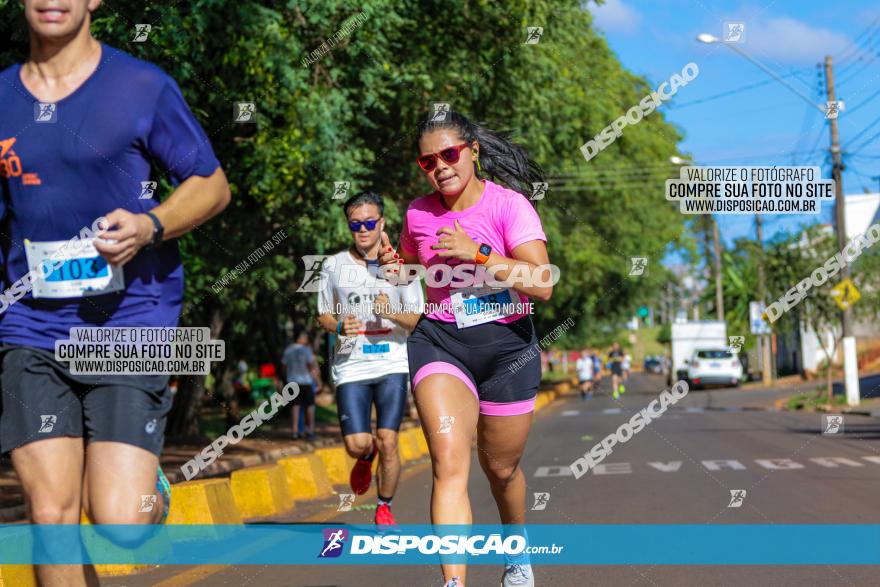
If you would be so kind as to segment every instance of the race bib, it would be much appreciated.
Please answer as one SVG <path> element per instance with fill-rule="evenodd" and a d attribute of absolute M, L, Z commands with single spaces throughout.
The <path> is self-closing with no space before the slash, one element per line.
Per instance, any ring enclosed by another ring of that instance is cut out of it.
<path fill-rule="evenodd" d="M 390 352 L 390 344 L 387 342 L 371 342 L 366 337 L 359 340 L 353 355 L 354 358 L 366 360 L 381 360 L 387 358 Z"/>
<path fill-rule="evenodd" d="M 456 324 L 460 329 L 491 322 L 514 313 L 512 291 L 509 289 L 484 286 L 482 287 L 462 288 L 452 293 L 451 298 Z"/>
<path fill-rule="evenodd" d="M 24 243 L 28 268 L 34 275 L 32 294 L 34 298 L 78 298 L 106 294 L 122 290 L 124 286 L 123 268 L 111 266 L 96 250 L 92 239 L 83 239 L 76 241 L 33 242 L 26 239 Z"/>

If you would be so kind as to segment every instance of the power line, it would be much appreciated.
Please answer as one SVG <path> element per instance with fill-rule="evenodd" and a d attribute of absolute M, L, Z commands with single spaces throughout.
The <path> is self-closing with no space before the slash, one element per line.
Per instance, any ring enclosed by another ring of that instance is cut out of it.
<path fill-rule="evenodd" d="M 872 127 L 879 123 L 880 123 L 880 117 L 879 117 L 873 121 L 865 127 L 854 137 L 847 142 L 842 148 L 845 149 L 852 144 Z"/>
<path fill-rule="evenodd" d="M 854 150 L 853 152 L 856 153 L 865 147 L 870 144 L 879 137 L 880 137 L 880 132 L 877 133 L 873 135 Z"/>
<path fill-rule="evenodd" d="M 766 85 L 774 81 L 773 78 L 750 84 L 724 92 L 703 98 L 680 104 L 676 104 L 672 101 L 667 105 L 671 109 L 677 109 L 696 105 L 713 100 L 733 95 L 758 87 Z M 784 78 L 794 76 L 801 70 L 794 70 L 784 75 L 780 76 Z M 811 68 L 802 68 L 806 70 Z"/>
<path fill-rule="evenodd" d="M 844 61 L 850 59 L 855 55 L 859 53 L 859 48 L 863 46 L 864 41 L 858 40 L 863 37 L 873 30 L 868 38 L 872 37 L 878 33 L 878 24 L 880 24 L 880 16 L 878 16 L 862 31 L 836 56 L 836 60 L 839 65 L 842 65 Z M 855 51 L 849 56 L 845 56 L 846 52 L 853 50 Z"/>
<path fill-rule="evenodd" d="M 854 107 L 848 110 L 847 114 L 848 116 L 862 107 L 872 101 L 872 99 L 879 95 L 880 95 L 880 89 L 870 96 L 865 100 Z"/>

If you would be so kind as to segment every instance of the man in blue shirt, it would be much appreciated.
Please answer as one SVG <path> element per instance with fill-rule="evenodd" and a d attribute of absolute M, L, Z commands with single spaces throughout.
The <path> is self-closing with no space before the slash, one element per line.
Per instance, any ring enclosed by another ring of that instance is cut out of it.
<path fill-rule="evenodd" d="M 2 224 L 0 230 L 4 293 L 0 294 L 0 452 L 9 452 L 27 500 L 33 524 L 77 524 L 82 506 L 95 524 L 154 524 L 167 515 L 167 482 L 157 469 L 171 399 L 166 376 L 128 375 L 76 376 L 54 357 L 55 340 L 70 338 L 70 328 L 87 326 L 172 327 L 178 324 L 183 292 L 183 270 L 175 239 L 220 213 L 230 200 L 229 187 L 207 137 L 186 104 L 176 83 L 157 67 L 96 41 L 90 34 L 90 12 L 100 4 L 99 0 L 23 1 L 30 32 L 30 56 L 26 62 L 0 72 L 0 185 Z M 93 568 L 43 566 L 36 569 L 42 584 L 80 585 L 95 581 Z M 39 262 L 74 237 L 80 238 L 71 258 L 46 274 Z M 160 204 L 152 191 L 151 162 L 169 176 L 176 189 Z M 151 507 L 139 507 L 161 485 L 159 500 Z"/>
<path fill-rule="evenodd" d="M 292 421 L 294 438 L 315 439 L 315 390 L 321 386 L 320 372 L 317 361 L 311 349 L 308 333 L 303 329 L 286 348 L 282 357 L 282 362 L 285 367 L 287 383 L 294 382 L 299 386 L 300 392 L 293 404 Z M 305 431 L 300 424 L 300 418 L 301 408 L 305 418 Z"/>

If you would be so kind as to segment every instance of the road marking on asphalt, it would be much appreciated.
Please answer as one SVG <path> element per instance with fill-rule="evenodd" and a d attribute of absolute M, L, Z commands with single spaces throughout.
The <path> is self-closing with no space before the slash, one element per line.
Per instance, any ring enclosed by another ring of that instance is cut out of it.
<path fill-rule="evenodd" d="M 621 408 L 606 408 L 602 410 L 603 415 L 604 414 L 618 414 L 622 412 Z"/>
<path fill-rule="evenodd" d="M 562 416 L 576 416 L 580 414 L 580 410 L 566 410 L 561 413 Z"/>
<path fill-rule="evenodd" d="M 788 458 L 760 458 L 753 461 L 761 468 L 772 470 L 791 470 L 806 469 L 805 465 Z M 807 459 L 813 464 L 825 468 L 837 468 L 841 466 L 855 468 L 864 466 L 863 462 L 847 457 L 811 457 Z M 699 461 L 707 471 L 743 471 L 749 468 L 737 459 L 711 459 Z M 617 462 L 615 463 L 602 463 L 592 467 L 591 472 L 595 475 L 605 475 L 628 474 L 635 472 L 629 462 Z M 550 465 L 537 467 L 533 476 L 537 478 L 564 477 L 574 476 L 570 466 Z M 666 473 L 672 473 L 681 472 L 683 461 L 650 461 L 645 463 L 651 469 Z M 880 465 L 880 456 L 874 455 L 857 457 L 867 462 Z"/>
<path fill-rule="evenodd" d="M 682 464 L 682 461 L 672 461 L 668 463 L 658 462 L 648 462 L 647 464 L 652 467 L 660 471 L 665 472 L 677 472 L 680 468 Z"/>

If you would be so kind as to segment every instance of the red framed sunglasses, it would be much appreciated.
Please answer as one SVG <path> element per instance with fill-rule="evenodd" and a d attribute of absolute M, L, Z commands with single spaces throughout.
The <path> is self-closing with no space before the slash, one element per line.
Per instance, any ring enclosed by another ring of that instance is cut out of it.
<path fill-rule="evenodd" d="M 465 143 L 459 145 L 447 148 L 435 153 L 418 156 L 417 161 L 418 165 L 426 172 L 430 172 L 436 169 L 438 157 L 446 163 L 452 165 L 457 163 L 460 158 L 460 153 L 463 149 L 470 148 L 469 144 Z"/>

